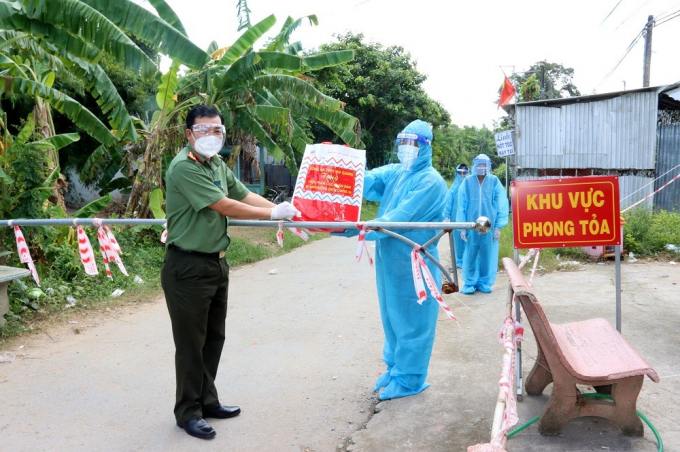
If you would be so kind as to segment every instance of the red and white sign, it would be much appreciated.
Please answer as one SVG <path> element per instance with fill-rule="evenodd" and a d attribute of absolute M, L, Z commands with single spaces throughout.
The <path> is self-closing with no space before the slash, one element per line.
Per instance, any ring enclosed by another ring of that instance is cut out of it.
<path fill-rule="evenodd" d="M 301 216 L 293 218 L 296 221 L 343 222 L 359 222 L 362 199 L 365 164 L 365 151 L 351 148 L 346 146 L 322 143 L 322 144 L 307 145 L 301 164 L 294 190 L 292 204 L 301 212 Z M 314 232 L 339 232 L 345 229 L 324 228 L 326 229 L 309 229 Z"/>
<path fill-rule="evenodd" d="M 591 177 L 580 177 L 512 182 L 512 197 L 514 244 L 516 248 L 531 248 L 572 247 L 606 245 L 621 245 L 619 190 L 618 176 L 593 176 Z"/>

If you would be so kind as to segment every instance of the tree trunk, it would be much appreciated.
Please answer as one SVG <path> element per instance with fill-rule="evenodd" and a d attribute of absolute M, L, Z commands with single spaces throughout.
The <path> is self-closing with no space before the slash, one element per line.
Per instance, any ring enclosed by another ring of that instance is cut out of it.
<path fill-rule="evenodd" d="M 149 140 L 136 174 L 130 196 L 127 206 L 125 216 L 129 218 L 150 218 L 149 197 L 153 187 L 161 187 L 161 161 L 157 146 L 155 132 Z"/>
<path fill-rule="evenodd" d="M 33 114 L 36 132 L 41 139 L 45 139 L 54 136 L 54 130 L 49 105 L 40 99 L 36 99 Z M 55 181 L 52 190 L 52 194 L 49 200 L 61 208 L 66 212 L 64 192 L 68 186 L 65 176 L 61 172 Z M 49 147 L 47 161 L 49 175 L 59 166 L 59 159 L 58 150 Z"/>

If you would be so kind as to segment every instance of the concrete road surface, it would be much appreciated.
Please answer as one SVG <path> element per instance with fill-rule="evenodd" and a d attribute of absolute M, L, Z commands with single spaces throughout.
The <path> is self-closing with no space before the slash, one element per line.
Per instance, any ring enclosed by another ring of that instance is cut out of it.
<path fill-rule="evenodd" d="M 283 256 L 232 271 L 226 345 L 216 383 L 223 403 L 242 406 L 242 414 L 234 419 L 210 420 L 218 435 L 211 442 L 193 438 L 175 425 L 172 410 L 174 399 L 173 347 L 169 320 L 162 294 L 150 303 L 94 313 L 2 349 L 17 354 L 15 361 L 0 364 L 0 451 L 231 451 L 465 451 L 468 446 L 489 441 L 503 351 L 497 339 L 504 315 L 508 279 L 500 273 L 492 294 L 445 296 L 461 324 L 452 323 L 441 311 L 428 380 L 433 386 L 419 395 L 378 403 L 372 391 L 375 380 L 385 367 L 381 361 L 382 333 L 375 291 L 374 273 L 365 260 L 354 262 L 355 239 L 331 238 L 313 243 Z M 623 334 L 662 377 L 658 385 L 646 379 L 637 406 L 659 430 L 667 451 L 680 451 L 680 407 L 680 334 L 680 268 L 666 263 L 640 263 L 623 265 Z M 615 323 L 614 266 L 586 264 L 581 271 L 554 273 L 534 278 L 534 288 L 551 322 L 561 323 L 601 316 Z M 628 438 L 605 419 L 587 418 L 570 422 L 559 437 L 541 437 L 535 424 L 508 440 L 507 451 L 657 451 L 656 438 L 646 426 L 644 438 Z M 548 396 L 526 397 L 519 405 L 520 424 L 540 414 Z M 526 376 L 534 361 L 536 346 L 527 324 L 524 363 Z"/>

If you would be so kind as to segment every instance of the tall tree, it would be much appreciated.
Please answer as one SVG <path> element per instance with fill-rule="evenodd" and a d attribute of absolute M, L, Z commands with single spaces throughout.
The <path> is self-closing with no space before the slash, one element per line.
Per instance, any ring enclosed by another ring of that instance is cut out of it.
<path fill-rule="evenodd" d="M 561 64 L 548 62 L 544 60 L 532 65 L 527 71 L 513 74 L 509 77 L 513 82 L 516 87 L 519 87 L 520 101 L 551 99 L 579 96 L 581 95 L 579 91 L 573 82 L 574 69 L 565 67 Z M 536 82 L 540 91 L 536 94 Z"/>
<path fill-rule="evenodd" d="M 331 67 L 316 71 L 312 74 L 316 79 L 316 85 L 322 92 L 341 101 L 346 104 L 345 111 L 359 119 L 362 125 L 362 140 L 366 143 L 368 166 L 372 167 L 381 165 L 389 160 L 389 155 L 392 150 L 396 134 L 414 119 L 421 119 L 432 124 L 434 128 L 450 124 L 450 115 L 442 106 L 427 95 L 422 86 L 427 77 L 416 70 L 416 64 L 402 47 L 394 46 L 386 48 L 377 43 L 364 43 L 364 35 L 348 33 L 336 37 L 338 41 L 320 46 L 321 52 L 351 50 L 356 54 L 353 61 L 345 65 Z M 313 130 L 318 141 L 334 141 L 335 135 L 324 128 L 315 125 Z"/>

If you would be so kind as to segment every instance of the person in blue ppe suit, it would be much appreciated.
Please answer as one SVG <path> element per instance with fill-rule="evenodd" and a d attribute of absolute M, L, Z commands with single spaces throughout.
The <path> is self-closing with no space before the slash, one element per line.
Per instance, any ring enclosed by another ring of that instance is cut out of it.
<path fill-rule="evenodd" d="M 412 246 L 374 230 L 366 234 L 366 240 L 376 240 L 376 278 L 381 318 L 385 335 L 383 350 L 383 358 L 388 370 L 378 378 L 374 390 L 382 390 L 378 399 L 383 400 L 418 394 L 430 386 L 425 380 L 433 345 L 439 305 L 430 293 L 425 303 L 418 304 L 414 286 L 411 259 Z M 409 124 L 397 137 L 399 164 L 390 164 L 368 171 L 365 175 L 363 197 L 368 200 L 380 202 L 377 218 L 372 221 L 387 222 L 438 222 L 443 220 L 443 212 L 447 189 L 446 182 L 432 166 L 431 127 L 420 119 Z M 438 230 L 398 230 L 396 232 L 419 244 L 423 244 L 435 236 Z M 427 265 L 437 285 L 441 287 L 441 271 L 426 258 Z M 439 259 L 436 243 L 426 248 L 435 258 Z M 357 230 L 347 230 L 346 236 L 357 235 Z"/>
<path fill-rule="evenodd" d="M 495 282 L 498 265 L 499 243 L 502 228 L 508 224 L 509 206 L 505 190 L 499 179 L 491 173 L 491 160 L 483 153 L 474 158 L 471 176 L 465 179 L 461 185 L 458 195 L 456 222 L 475 222 L 479 216 L 488 217 L 491 223 L 490 233 L 481 233 L 475 230 L 461 230 L 461 238 L 466 241 L 462 272 L 462 278 L 465 284 L 460 291 L 463 294 L 473 294 L 477 290 L 486 293 L 490 293 Z"/>
<path fill-rule="evenodd" d="M 457 213 L 457 201 L 459 188 L 468 174 L 468 166 L 464 163 L 457 165 L 455 178 L 448 192 L 444 213 L 444 221 L 455 221 Z M 462 268 L 464 252 L 465 250 L 465 243 L 460 236 L 461 230 L 455 229 L 453 232 L 454 239 L 455 259 L 456 268 Z"/>

